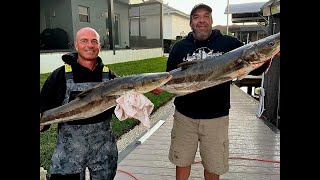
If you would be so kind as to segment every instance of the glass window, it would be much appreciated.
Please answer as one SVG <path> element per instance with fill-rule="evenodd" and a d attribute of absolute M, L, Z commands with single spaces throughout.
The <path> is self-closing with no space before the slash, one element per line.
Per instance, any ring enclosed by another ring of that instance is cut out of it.
<path fill-rule="evenodd" d="M 79 18 L 80 22 L 89 22 L 89 7 L 79 6 Z"/>

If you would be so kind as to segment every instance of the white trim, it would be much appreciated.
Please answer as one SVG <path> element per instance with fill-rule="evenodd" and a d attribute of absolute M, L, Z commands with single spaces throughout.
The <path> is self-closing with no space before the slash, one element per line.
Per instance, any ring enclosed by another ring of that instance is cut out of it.
<path fill-rule="evenodd" d="M 141 144 L 146 140 L 160 127 L 165 121 L 163 120 L 159 120 L 157 124 L 153 126 L 150 130 L 137 141 L 138 144 Z"/>

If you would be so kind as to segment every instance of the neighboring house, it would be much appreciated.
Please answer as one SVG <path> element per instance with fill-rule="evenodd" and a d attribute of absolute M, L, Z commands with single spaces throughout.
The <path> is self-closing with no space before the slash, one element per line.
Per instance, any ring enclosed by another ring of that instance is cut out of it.
<path fill-rule="evenodd" d="M 267 36 L 268 28 L 268 26 L 249 25 L 241 25 L 233 24 L 228 27 L 229 29 L 229 33 L 231 33 L 236 37 L 242 42 L 245 44 L 248 42 L 252 42 L 265 37 Z M 214 29 L 219 29 L 222 33 L 226 33 L 227 26 L 223 25 L 217 25 L 212 28 Z"/>
<path fill-rule="evenodd" d="M 267 36 L 268 28 L 267 26 L 251 25 L 233 25 L 229 27 L 229 31 L 235 34 L 233 35 L 239 39 L 239 40 L 245 44 L 261 39 Z"/>
<path fill-rule="evenodd" d="M 162 18 L 161 13 L 163 12 L 161 0 L 40 0 L 40 73 L 49 72 L 62 65 L 61 56 L 67 52 L 73 50 L 76 33 L 79 29 L 88 26 L 93 28 L 99 33 L 102 49 L 99 55 L 106 64 L 138 60 L 163 56 L 163 43 Z M 149 6 L 153 6 L 157 8 L 152 12 L 159 15 L 157 19 L 151 19 L 146 23 L 141 23 L 143 18 L 140 13 L 137 17 L 130 14 L 137 7 L 141 9 Z M 56 41 L 60 34 L 66 35 L 68 44 L 66 48 L 43 48 L 47 42 Z M 135 19 L 141 19 L 140 24 L 133 29 L 132 22 L 133 24 Z M 144 26 L 151 22 L 153 27 L 147 28 Z M 60 33 L 53 37 L 54 31 L 58 29 Z M 133 32 L 138 32 L 136 37 Z"/>
<path fill-rule="evenodd" d="M 161 23 L 162 19 L 161 12 L 162 14 L 161 8 L 161 4 L 152 2 L 146 2 L 142 4 L 131 5 L 129 9 L 130 36 L 130 42 L 134 42 L 134 44 L 131 44 L 131 47 L 137 47 L 141 48 L 158 46 L 156 47 L 162 47 L 162 28 Z"/>
<path fill-rule="evenodd" d="M 93 0 L 95 1 L 87 0 L 40 0 L 40 33 L 47 28 L 59 28 L 64 30 L 68 35 L 70 44 L 74 43 L 74 40 L 76 33 L 79 29 L 84 27 L 89 26 L 97 30 L 100 35 L 102 46 L 108 46 L 108 35 L 109 31 L 108 26 L 108 0 Z M 129 0 L 114 0 L 113 5 L 114 20 L 113 24 L 114 28 L 114 41 L 116 47 L 122 47 L 129 46 L 129 21 L 128 23 Z"/>
<path fill-rule="evenodd" d="M 229 27 L 229 31 L 235 34 L 234 35 L 234 36 L 244 43 L 252 42 L 262 38 L 266 37 L 268 33 L 267 24 L 268 26 L 268 21 L 266 17 L 264 17 L 261 8 L 265 2 L 251 2 L 253 3 L 233 4 L 229 4 L 229 10 L 226 6 L 225 13 L 226 14 L 231 14 L 231 20 L 234 24 Z"/>
<path fill-rule="evenodd" d="M 113 0 L 113 10 L 114 43 L 116 48 L 135 47 L 150 47 L 150 43 L 152 41 L 140 44 L 144 39 L 155 40 L 158 47 L 162 46 L 160 39 L 176 39 L 177 36 L 185 36 L 190 31 L 189 22 L 189 15 L 186 14 L 167 5 L 163 4 L 163 32 L 161 32 L 161 15 L 160 9 L 161 4 L 154 1 L 145 1 L 145 3 L 133 4 L 128 0 Z M 108 1 L 112 1 L 112 0 L 40 0 L 40 34 L 47 28 L 59 28 L 65 31 L 69 39 L 69 45 L 72 46 L 77 30 L 83 27 L 89 26 L 97 30 L 100 35 L 102 46 L 110 50 L 110 38 L 109 33 L 110 27 L 108 17 Z M 140 38 L 139 45 L 137 46 L 129 44 L 138 37 Z"/>
<path fill-rule="evenodd" d="M 174 41 L 183 37 L 187 35 L 190 30 L 189 21 L 189 15 L 186 14 L 163 3 L 163 9 L 162 13 L 163 21 L 163 27 L 161 27 L 161 23 L 158 22 L 161 21 L 161 15 L 159 4 L 150 4 L 150 6 L 146 2 L 144 6 L 137 5 L 133 5 L 129 10 L 130 22 L 130 42 L 135 42 L 130 45 L 136 47 L 156 46 L 160 46 L 164 48 L 164 52 L 167 53 L 170 51 L 170 47 Z M 163 37 L 161 37 L 161 29 L 163 29 Z M 159 38 L 164 40 L 159 42 Z M 141 27 L 140 29 L 137 27 Z"/>
<path fill-rule="evenodd" d="M 159 57 L 163 55 L 163 39 L 175 40 L 186 35 L 190 31 L 189 22 L 189 15 L 175 9 L 167 5 L 163 4 L 161 0 L 65 0 L 40 0 L 40 73 L 49 72 L 62 65 L 61 56 L 66 53 L 74 49 L 74 42 L 77 30 L 88 26 L 94 28 L 99 34 L 102 48 L 100 56 L 107 63 L 116 63 L 143 59 L 148 58 Z M 64 43 L 64 46 L 54 47 L 58 43 Z M 112 20 L 109 18 L 112 13 Z"/>
<path fill-rule="evenodd" d="M 189 20 L 189 15 L 184 13 L 165 4 L 163 4 L 163 20 L 164 27 L 163 34 L 163 38 L 166 39 L 176 40 L 177 35 L 178 36 L 182 37 L 187 35 L 191 29 L 189 25 L 190 19 Z"/>
<path fill-rule="evenodd" d="M 263 16 L 261 8 L 266 2 L 251 2 L 253 3 L 234 4 L 229 4 L 229 10 L 227 6 L 225 10 L 225 14 L 231 14 L 231 19 L 232 23 L 246 23 L 253 22 L 253 23 L 260 22 L 265 22 L 266 20 L 265 16 L 264 18 Z"/>
<path fill-rule="evenodd" d="M 144 41 L 148 39 L 159 39 L 160 36 L 161 24 L 158 23 L 160 19 L 160 15 L 159 8 L 157 4 L 153 4 L 149 5 L 145 4 L 147 5 L 137 7 L 133 6 L 129 11 L 130 21 L 130 30 L 131 36 L 136 38 L 139 36 L 141 37 L 140 41 Z M 182 37 L 187 35 L 190 30 L 189 21 L 189 15 L 184 13 L 169 6 L 163 3 L 163 39 L 176 40 L 177 37 Z M 141 28 L 139 33 L 139 23 Z M 136 18 L 139 16 L 140 14 L 140 18 Z M 152 41 L 149 42 L 152 43 Z"/>

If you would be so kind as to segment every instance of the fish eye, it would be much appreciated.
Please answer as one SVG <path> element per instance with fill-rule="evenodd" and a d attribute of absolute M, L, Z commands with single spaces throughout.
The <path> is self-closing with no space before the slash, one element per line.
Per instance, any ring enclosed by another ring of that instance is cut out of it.
<path fill-rule="evenodd" d="M 274 46 L 275 43 L 273 42 L 269 42 L 268 45 L 270 46 Z"/>
<path fill-rule="evenodd" d="M 157 81 L 153 79 L 152 81 L 153 83 Z"/>

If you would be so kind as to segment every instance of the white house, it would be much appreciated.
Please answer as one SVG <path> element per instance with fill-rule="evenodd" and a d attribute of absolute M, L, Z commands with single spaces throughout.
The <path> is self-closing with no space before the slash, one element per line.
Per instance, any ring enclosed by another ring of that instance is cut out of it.
<path fill-rule="evenodd" d="M 160 34 L 160 30 L 161 30 L 159 22 L 160 17 L 158 11 L 159 7 L 155 4 L 156 5 L 152 5 L 136 8 L 130 8 L 129 12 L 129 16 L 131 17 L 130 23 L 131 35 L 134 36 L 138 36 L 139 34 L 147 39 L 151 39 L 158 38 Z M 189 25 L 189 15 L 182 12 L 176 9 L 165 4 L 163 4 L 163 39 L 176 39 L 177 36 L 186 36 L 191 29 Z M 141 32 L 138 32 L 139 28 L 139 22 L 141 27 Z M 140 13 L 140 18 L 134 18 L 137 17 Z"/>
<path fill-rule="evenodd" d="M 40 73 L 50 72 L 63 64 L 60 56 L 72 50 L 76 33 L 80 28 L 88 26 L 96 29 L 99 34 L 102 47 L 100 56 L 106 64 L 123 62 L 163 56 L 163 39 L 176 39 L 177 36 L 184 36 L 190 31 L 189 22 L 189 15 L 163 4 L 161 0 L 74 0 L 40 0 Z M 58 28 L 65 32 L 68 37 L 68 48 L 64 49 L 41 49 L 43 41 L 41 41 L 44 30 Z"/>
<path fill-rule="evenodd" d="M 189 15 L 184 13 L 165 4 L 163 4 L 163 39 L 176 39 L 177 36 L 186 36 L 191 30 L 190 26 L 189 25 Z"/>

